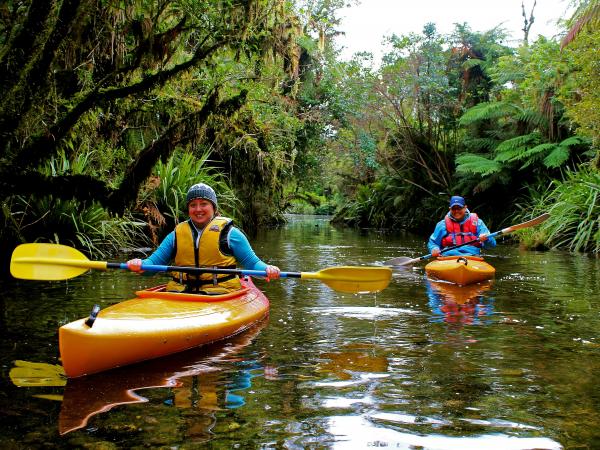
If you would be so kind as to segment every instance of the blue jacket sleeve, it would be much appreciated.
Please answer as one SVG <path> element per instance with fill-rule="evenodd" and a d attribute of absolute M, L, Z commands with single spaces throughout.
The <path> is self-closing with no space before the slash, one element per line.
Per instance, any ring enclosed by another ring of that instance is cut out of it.
<path fill-rule="evenodd" d="M 489 229 L 481 219 L 478 219 L 477 231 L 477 235 L 479 236 L 484 233 L 489 235 L 490 233 Z M 492 248 L 496 246 L 496 241 L 494 237 L 490 237 L 483 243 L 482 248 Z"/>
<path fill-rule="evenodd" d="M 228 236 L 228 243 L 234 257 L 236 258 L 238 265 L 247 270 L 265 270 L 267 266 L 254 252 L 246 236 L 236 227 L 232 227 Z"/>
<path fill-rule="evenodd" d="M 169 265 L 174 257 L 175 245 L 175 231 L 170 232 L 155 251 L 147 258 L 143 260 L 143 264 L 160 265 Z"/>
<path fill-rule="evenodd" d="M 428 249 L 430 253 L 435 248 L 441 249 L 442 244 L 442 240 L 446 233 L 446 228 L 444 219 L 443 221 L 438 222 L 432 234 L 429 239 L 428 244 Z"/>

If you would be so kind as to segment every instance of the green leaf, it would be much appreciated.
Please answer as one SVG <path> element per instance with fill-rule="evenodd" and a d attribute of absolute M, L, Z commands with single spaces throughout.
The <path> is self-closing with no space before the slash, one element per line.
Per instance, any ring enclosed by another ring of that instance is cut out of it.
<path fill-rule="evenodd" d="M 487 176 L 491 174 L 499 172 L 502 168 L 502 165 L 498 162 L 478 155 L 470 154 L 464 154 L 457 157 L 456 160 L 457 165 L 456 170 L 457 172 L 477 174 L 483 176 Z"/>
<path fill-rule="evenodd" d="M 570 155 L 570 151 L 569 148 L 561 145 L 558 145 L 543 161 L 544 165 L 549 168 L 557 168 L 567 161 Z"/>
<path fill-rule="evenodd" d="M 557 143 L 543 143 L 532 148 L 523 153 L 523 159 L 526 159 L 525 163 L 521 166 L 521 170 L 526 168 L 532 164 L 540 159 L 542 153 L 547 153 L 553 151 L 557 147 Z"/>
<path fill-rule="evenodd" d="M 459 120 L 459 125 L 464 126 L 469 125 L 479 121 L 496 119 L 510 115 L 519 110 L 514 104 L 503 102 L 482 102 L 471 108 L 466 111 Z"/>

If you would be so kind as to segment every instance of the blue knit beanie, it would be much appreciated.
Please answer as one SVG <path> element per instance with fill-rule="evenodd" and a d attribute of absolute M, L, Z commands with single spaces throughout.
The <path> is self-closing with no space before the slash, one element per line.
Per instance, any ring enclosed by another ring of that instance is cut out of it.
<path fill-rule="evenodd" d="M 214 205 L 215 211 L 218 207 L 217 197 L 213 188 L 206 184 L 202 183 L 197 183 L 189 188 L 186 198 L 186 203 L 189 205 L 190 202 L 195 199 L 205 199 L 210 201 Z"/>

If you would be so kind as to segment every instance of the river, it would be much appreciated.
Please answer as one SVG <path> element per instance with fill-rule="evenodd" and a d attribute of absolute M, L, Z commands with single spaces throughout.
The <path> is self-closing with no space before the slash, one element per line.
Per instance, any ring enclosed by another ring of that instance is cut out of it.
<path fill-rule="evenodd" d="M 270 317 L 245 333 L 219 343 L 149 362 L 68 381 L 59 376 L 58 326 L 87 315 L 95 302 L 104 307 L 132 296 L 133 291 L 162 282 L 163 276 L 146 277 L 120 271 L 94 272 L 61 282 L 1 281 L 0 321 L 1 345 L 0 445 L 4 448 L 166 448 L 357 449 L 375 447 L 402 449 L 541 449 L 600 448 L 600 260 L 559 251 L 524 251 L 502 240 L 485 258 L 498 270 L 492 283 L 457 289 L 425 279 L 423 264 L 395 273 L 389 288 L 377 294 L 347 294 L 336 292 L 317 280 L 284 279 L 270 282 L 255 280 L 271 301 Z M 417 257 L 427 252 L 422 238 L 332 228 L 324 217 L 291 216 L 287 227 L 263 232 L 252 241 L 256 254 L 286 271 L 317 271 L 330 266 L 378 264 L 396 256 Z"/>

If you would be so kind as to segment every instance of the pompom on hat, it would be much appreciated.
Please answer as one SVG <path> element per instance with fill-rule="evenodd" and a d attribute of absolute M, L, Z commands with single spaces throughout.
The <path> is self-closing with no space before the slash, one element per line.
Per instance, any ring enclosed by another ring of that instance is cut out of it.
<path fill-rule="evenodd" d="M 210 201 L 214 205 L 215 211 L 218 206 L 217 197 L 215 192 L 213 188 L 206 184 L 202 183 L 197 183 L 190 187 L 187 193 L 186 199 L 186 203 L 189 205 L 190 202 L 195 199 L 205 199 Z"/>

